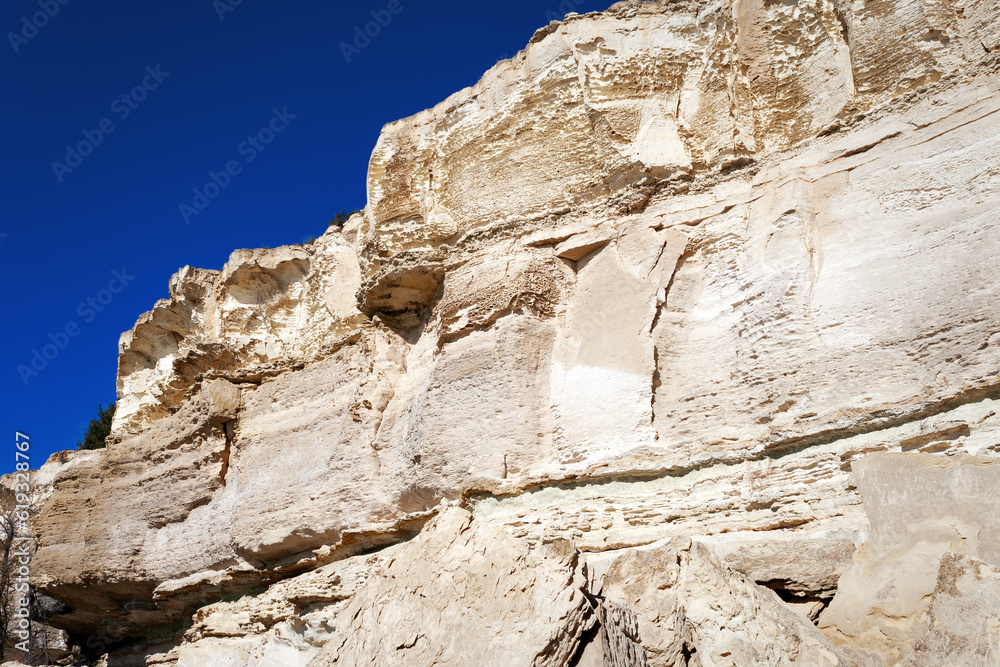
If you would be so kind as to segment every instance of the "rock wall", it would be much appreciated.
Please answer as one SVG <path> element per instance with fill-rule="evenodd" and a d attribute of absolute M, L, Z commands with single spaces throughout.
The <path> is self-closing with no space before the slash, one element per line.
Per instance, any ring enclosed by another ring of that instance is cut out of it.
<path fill-rule="evenodd" d="M 446 502 L 459 502 L 478 521 L 536 548 L 560 539 L 595 557 L 675 538 L 694 539 L 742 574 L 814 618 L 833 597 L 869 524 L 850 466 L 873 451 L 995 456 L 1000 447 L 999 164 L 1000 14 L 988 0 L 631 1 L 542 28 L 522 52 L 432 109 L 386 126 L 370 159 L 367 209 L 309 245 L 235 252 L 220 272 L 185 267 L 170 282 L 170 294 L 120 339 L 118 412 L 106 451 L 60 455 L 40 471 L 35 587 L 68 605 L 51 623 L 107 648 L 155 634 L 168 646 L 129 659 L 194 664 L 305 663 L 320 651 L 340 595 L 329 588 L 315 600 L 284 596 L 229 612 L 239 623 L 210 621 L 216 606 L 360 559 L 415 536 Z M 569 633 L 596 660 L 639 660 L 630 613 L 593 603 L 594 627 Z M 829 665 L 845 660 L 836 648 L 822 648 Z M 359 635 L 349 651 L 377 650 Z"/>

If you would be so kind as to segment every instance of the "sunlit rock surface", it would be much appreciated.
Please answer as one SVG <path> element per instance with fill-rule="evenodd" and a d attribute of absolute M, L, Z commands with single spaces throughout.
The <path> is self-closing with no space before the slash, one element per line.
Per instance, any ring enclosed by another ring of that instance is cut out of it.
<path fill-rule="evenodd" d="M 272 614 L 253 601 L 216 625 L 211 610 L 413 538 L 445 502 L 458 502 L 479 522 L 536 548 L 563 538 L 584 554 L 601 554 L 680 537 L 708 545 L 733 568 L 813 619 L 829 603 L 870 525 L 851 465 L 874 451 L 994 457 L 1000 444 L 1000 224 L 1000 69 L 993 51 L 1000 45 L 1000 14 L 992 2 L 801 0 L 680 1 L 629 2 L 542 28 L 522 52 L 432 109 L 386 126 L 370 160 L 367 209 L 308 245 L 235 252 L 220 272 L 184 267 L 170 282 L 170 295 L 121 337 L 115 424 L 107 450 L 57 456 L 37 474 L 35 586 L 68 606 L 50 621 L 81 641 L 155 664 L 258 664 L 306 664 L 328 639 L 334 610 L 289 602 Z M 620 621 L 580 640 L 588 660 L 637 655 L 626 612 L 595 603 L 594 615 Z"/>
<path fill-rule="evenodd" d="M 917 655 L 948 653 L 941 645 L 943 635 L 955 630 L 952 640 L 969 631 L 954 623 L 977 623 L 985 633 L 1000 609 L 986 587 L 998 576 L 993 568 L 1000 567 L 1000 499 L 995 492 L 1000 485 L 1000 459 L 962 456 L 949 457 L 877 453 L 854 464 L 854 473 L 871 525 L 869 536 L 856 553 L 851 567 L 840 580 L 836 596 L 820 619 L 820 627 L 837 643 L 871 653 L 877 664 L 895 665 L 922 639 L 925 643 Z M 947 659 L 943 656 L 921 664 L 972 664 L 957 657 Z M 959 622 L 955 617 L 966 606 L 968 615 Z M 956 587 L 956 580 L 965 577 L 961 593 Z M 977 566 L 961 555 L 984 561 Z M 926 637 L 933 618 L 934 636 Z M 906 664 L 920 664 L 912 654 Z M 982 581 L 983 589 L 977 592 L 976 581 Z M 995 653 L 996 638 L 983 640 L 993 643 Z"/>

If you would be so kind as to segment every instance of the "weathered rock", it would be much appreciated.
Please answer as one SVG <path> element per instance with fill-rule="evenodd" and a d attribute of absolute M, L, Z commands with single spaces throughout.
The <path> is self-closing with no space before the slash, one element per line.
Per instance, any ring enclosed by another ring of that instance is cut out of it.
<path fill-rule="evenodd" d="M 820 620 L 820 626 L 834 642 L 868 653 L 888 666 L 898 663 L 927 632 L 932 595 L 943 580 L 942 558 L 951 553 L 976 557 L 996 567 L 1000 565 L 1000 502 L 996 490 L 1000 484 L 1000 459 L 958 456 L 947 458 L 924 454 L 871 454 L 854 463 L 854 473 L 872 529 L 868 540 L 857 550 L 852 567 L 841 578 L 836 596 Z"/>
<path fill-rule="evenodd" d="M 787 601 L 797 601 L 813 606 L 807 600 L 819 600 L 833 598 L 840 577 L 850 566 L 855 549 L 854 541 L 843 537 L 825 536 L 797 536 L 793 534 L 762 537 L 726 534 L 705 538 L 706 542 L 714 547 L 717 554 L 729 565 L 752 580 L 777 592 Z"/>
<path fill-rule="evenodd" d="M 196 609 L 411 537 L 442 500 L 463 500 L 478 519 L 539 545 L 565 537 L 585 552 L 610 551 L 677 537 L 704 539 L 746 575 L 814 609 L 832 593 L 850 547 L 869 525 L 849 465 L 871 451 L 995 454 L 1000 446 L 1000 314 L 998 308 L 1000 81 L 995 53 L 1000 21 L 993 2 L 858 1 L 628 0 L 605 12 L 569 17 L 538 32 L 524 51 L 436 107 L 385 127 L 371 159 L 366 211 L 309 245 L 235 252 L 221 271 L 184 268 L 171 281 L 170 294 L 120 340 L 118 412 L 108 450 L 55 459 L 36 475 L 39 547 L 33 571 L 38 587 L 70 605 L 52 623 L 100 641 L 143 637 L 189 619 Z"/>
<path fill-rule="evenodd" d="M 947 665 L 957 667 L 971 667 L 986 664 L 1000 656 L 1000 571 L 975 558 L 949 553 L 943 557 L 929 613 L 929 631 L 901 663 L 899 667 L 922 667 L 928 665 Z"/>
<path fill-rule="evenodd" d="M 330 233 L 311 245 L 235 251 L 220 272 L 185 267 L 170 281 L 170 299 L 158 301 L 154 310 L 142 316 L 133 329 L 121 337 L 118 376 L 118 402 L 114 420 L 114 433 L 119 437 L 140 432 L 152 422 L 175 411 L 201 376 L 213 372 L 234 378 L 249 378 L 316 358 L 341 337 L 355 332 L 365 322 L 352 301 L 360 281 L 356 253 L 338 234 Z"/>
<path fill-rule="evenodd" d="M 399 550 L 385 567 L 368 580 L 335 618 L 336 634 L 309 666 L 374 664 L 419 667 L 425 665 L 543 666 L 560 667 L 567 664 L 576 652 L 583 632 L 595 622 L 592 606 L 585 593 L 586 580 L 579 554 L 565 541 L 535 549 L 498 529 L 473 520 L 470 513 L 453 507 L 444 511 L 430 523 L 420 535 Z"/>
<path fill-rule="evenodd" d="M 677 540 L 658 547 L 631 550 L 614 561 L 603 578 L 602 594 L 613 610 L 623 606 L 633 611 L 638 620 L 637 632 L 624 623 L 623 633 L 642 645 L 651 667 L 683 667 L 698 665 L 764 666 L 797 665 L 816 667 L 823 665 L 854 665 L 853 661 L 827 640 L 811 623 L 784 604 L 774 592 L 759 586 L 727 566 L 705 545 L 687 540 Z"/>
<path fill-rule="evenodd" d="M 233 602 L 220 602 L 203 607 L 194 614 L 191 625 L 177 645 L 162 652 L 148 651 L 145 659 L 148 664 L 184 667 L 305 667 L 330 639 L 334 631 L 333 617 L 366 580 L 397 553 L 400 546 L 393 546 L 370 555 L 347 558 L 275 584 L 258 596 L 247 595 Z"/>
<path fill-rule="evenodd" d="M 477 85 L 455 94 L 438 107 L 386 126 L 371 159 L 367 241 L 392 254 L 416 254 L 460 239 L 515 232 L 558 212 L 607 205 L 622 213 L 640 208 L 663 184 L 745 163 L 813 137 L 846 117 L 931 82 L 985 55 L 980 36 L 997 28 L 996 12 L 977 5 L 972 22 L 962 21 L 954 10 L 925 11 L 920 0 L 882 0 L 877 11 L 854 3 L 819 0 L 789 4 L 762 2 L 619 2 L 607 12 L 572 17 L 539 31 L 523 52 L 491 69 Z M 364 262 L 371 273 L 392 262 L 373 256 Z"/>

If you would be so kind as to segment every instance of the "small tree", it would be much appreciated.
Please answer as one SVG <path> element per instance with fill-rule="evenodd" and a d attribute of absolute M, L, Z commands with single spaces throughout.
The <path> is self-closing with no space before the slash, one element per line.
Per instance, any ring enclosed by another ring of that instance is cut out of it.
<path fill-rule="evenodd" d="M 329 221 L 329 226 L 334 226 L 340 228 L 342 228 L 347 221 L 355 214 L 362 211 L 354 210 L 348 213 L 344 208 L 339 213 L 337 213 L 333 219 Z"/>
<path fill-rule="evenodd" d="M 94 419 L 92 419 L 83 437 L 77 444 L 77 450 L 94 450 L 104 448 L 106 439 L 110 433 L 116 404 L 113 402 L 105 409 L 102 404 L 97 406 L 98 416 Z"/>
<path fill-rule="evenodd" d="M 0 660 L 5 659 L 7 651 L 13 643 L 11 639 L 12 628 L 15 611 L 15 593 L 14 580 L 17 575 L 17 565 L 14 553 L 16 536 L 18 532 L 16 512 L 12 510 L 0 516 Z"/>
<path fill-rule="evenodd" d="M 25 665 L 52 665 L 52 649 L 59 647 L 58 633 L 44 623 L 50 614 L 28 581 L 26 573 L 31 574 L 27 565 L 37 550 L 38 541 L 28 530 L 19 509 L 15 507 L 0 514 L 0 662 L 13 659 Z M 28 516 L 36 514 L 33 503 L 29 503 Z M 48 602 L 58 606 L 58 602 L 49 598 Z M 10 499 L 3 504 L 14 501 Z"/>

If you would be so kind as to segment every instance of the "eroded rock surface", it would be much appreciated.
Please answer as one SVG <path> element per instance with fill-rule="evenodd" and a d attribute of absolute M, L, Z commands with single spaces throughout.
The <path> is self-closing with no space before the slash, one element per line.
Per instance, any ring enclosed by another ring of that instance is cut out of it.
<path fill-rule="evenodd" d="M 854 665 L 853 660 L 834 646 L 805 618 L 784 604 L 775 593 L 759 586 L 723 563 L 706 545 L 688 540 L 676 540 L 658 547 L 633 550 L 613 561 L 603 579 L 601 594 L 614 606 L 623 606 L 633 610 L 638 620 L 636 640 L 644 648 L 650 667 L 685 667 L 699 665 L 765 666 L 800 665 L 813 667 Z"/>
<path fill-rule="evenodd" d="M 1000 15 L 992 2 L 687 0 L 629 1 L 540 29 L 524 51 L 432 109 L 386 126 L 371 157 L 366 210 L 309 245 L 235 251 L 221 271 L 184 268 L 170 282 L 170 294 L 120 339 L 118 411 L 107 451 L 59 456 L 37 473 L 35 585 L 68 605 L 51 623 L 110 646 L 155 634 L 183 638 L 195 612 L 412 538 L 445 501 L 462 503 L 480 523 L 539 547 L 563 538 L 588 555 L 680 538 L 708 544 L 739 571 L 814 617 L 833 595 L 869 525 L 851 463 L 872 452 L 994 456 L 1000 451 L 1000 225 L 1000 64 Z M 301 656 L 317 649 L 323 620 L 270 638 Z M 292 605 L 296 613 L 270 627 L 232 626 L 256 637 L 240 651 L 266 661 L 261 637 L 309 612 Z M 581 640 L 633 659 L 629 622 L 620 618 L 619 634 Z M 184 639 L 207 661 L 218 635 Z"/>
<path fill-rule="evenodd" d="M 579 553 L 564 541 L 534 549 L 527 542 L 516 540 L 499 528 L 475 522 L 469 512 L 454 508 L 444 510 L 419 536 L 399 550 L 389 563 L 368 581 L 335 617 L 336 634 L 309 667 L 373 664 L 410 667 L 478 664 L 490 667 L 521 665 L 536 667 L 567 665 L 576 652 L 583 632 L 595 622 L 592 605 L 585 592 L 586 579 Z"/>
<path fill-rule="evenodd" d="M 1000 484 L 1000 459 L 962 456 L 942 457 L 925 454 L 875 454 L 866 456 L 854 464 L 855 476 L 871 526 L 869 539 L 856 552 L 853 565 L 840 580 L 836 596 L 821 617 L 820 626 L 834 642 L 870 653 L 884 665 L 896 665 L 928 631 L 930 605 L 941 580 L 942 558 L 953 564 L 955 553 L 980 559 L 995 567 L 1000 566 L 1000 502 L 996 490 Z M 988 615 L 979 617 L 980 622 L 987 623 Z M 976 602 L 961 600 L 973 606 Z"/>
<path fill-rule="evenodd" d="M 982 665 L 1000 657 L 1000 571 L 975 558 L 949 553 L 942 559 L 938 579 L 929 613 L 929 631 L 901 663 L 899 667 L 920 667 L 924 665 Z"/>

